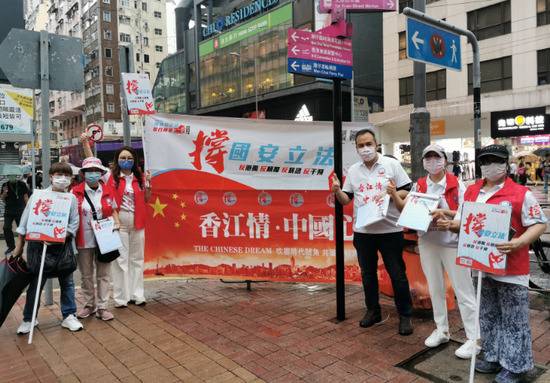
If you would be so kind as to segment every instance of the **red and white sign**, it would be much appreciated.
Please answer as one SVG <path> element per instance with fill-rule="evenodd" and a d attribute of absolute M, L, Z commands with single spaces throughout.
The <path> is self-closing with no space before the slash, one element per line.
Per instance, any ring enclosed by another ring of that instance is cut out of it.
<path fill-rule="evenodd" d="M 336 10 L 344 9 L 348 11 L 374 11 L 372 12 L 381 11 L 395 11 L 397 0 L 320 0 L 319 11 L 323 13 L 327 13 Z"/>
<path fill-rule="evenodd" d="M 511 217 L 511 204 L 496 205 L 490 204 L 471 202 L 464 202 L 462 210 L 458 249 L 456 263 L 459 265 L 494 274 L 504 274 L 506 266 L 506 254 L 500 253 L 496 248 L 497 244 L 509 241 L 509 236 Z"/>
<path fill-rule="evenodd" d="M 94 124 L 89 124 L 86 129 L 86 133 L 90 140 L 94 142 L 98 142 L 102 140 L 104 136 L 102 127 L 100 125 Z"/>
<path fill-rule="evenodd" d="M 71 205 L 71 201 L 72 195 L 68 193 L 62 193 L 49 190 L 35 190 L 29 202 L 30 206 L 30 212 L 26 230 L 26 240 L 33 241 L 42 241 L 60 243 L 65 241 L 66 233 Z"/>
<path fill-rule="evenodd" d="M 349 66 L 353 65 L 352 41 L 348 39 L 341 39 L 313 32 L 289 28 L 288 33 L 287 45 L 288 47 L 288 57 L 302 59 L 326 62 L 327 63 Z"/>
<path fill-rule="evenodd" d="M 122 79 L 125 97 L 129 115 L 150 115 L 155 113 L 151 87 L 149 78 L 147 74 L 127 73 L 122 73 Z"/>

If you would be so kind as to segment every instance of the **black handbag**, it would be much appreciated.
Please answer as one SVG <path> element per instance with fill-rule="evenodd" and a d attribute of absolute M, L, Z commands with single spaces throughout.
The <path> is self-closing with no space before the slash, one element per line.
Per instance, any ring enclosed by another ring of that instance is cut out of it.
<path fill-rule="evenodd" d="M 71 237 L 69 235 L 62 244 L 51 244 L 47 245 L 43 273 L 44 277 L 51 278 L 69 275 L 77 269 L 77 262 L 75 254 L 73 250 L 72 241 Z M 41 242 L 29 241 L 27 245 L 27 266 L 29 271 L 33 274 L 39 274 L 42 254 L 44 244 Z"/>
<path fill-rule="evenodd" d="M 104 254 L 103 255 L 99 249 L 99 246 L 96 246 L 96 252 L 97 260 L 100 262 L 105 263 L 109 263 L 113 261 L 118 258 L 120 254 L 118 250 L 115 250 Z M 97 221 L 98 220 L 97 215 L 96 209 L 91 200 L 87 194 L 85 190 L 84 192 L 84 196 L 89 204 L 92 211 L 92 215 L 93 219 Z"/>

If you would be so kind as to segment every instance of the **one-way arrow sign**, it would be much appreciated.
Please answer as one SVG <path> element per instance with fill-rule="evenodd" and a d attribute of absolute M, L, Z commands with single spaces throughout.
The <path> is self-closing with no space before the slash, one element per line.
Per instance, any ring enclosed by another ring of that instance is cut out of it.
<path fill-rule="evenodd" d="M 439 66 L 450 69 L 460 71 L 461 69 L 461 43 L 459 35 L 447 31 L 411 18 L 407 18 L 407 57 L 413 60 Z"/>

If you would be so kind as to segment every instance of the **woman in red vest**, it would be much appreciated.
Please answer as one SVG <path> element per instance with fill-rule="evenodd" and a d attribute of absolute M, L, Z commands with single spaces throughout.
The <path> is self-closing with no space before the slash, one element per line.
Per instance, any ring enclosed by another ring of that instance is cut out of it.
<path fill-rule="evenodd" d="M 431 224 L 427 232 L 418 232 L 418 243 L 422 268 L 427 280 L 436 328 L 425 341 L 425 345 L 429 347 L 436 347 L 450 340 L 446 294 L 445 271 L 449 277 L 457 299 L 467 338 L 466 342 L 455 351 L 456 356 L 463 359 L 470 359 L 474 351 L 479 352 L 475 326 L 475 311 L 476 307 L 475 294 L 470 271 L 456 264 L 456 254 L 458 243 L 458 236 L 446 230 L 438 230 L 437 225 Z M 434 144 L 426 147 L 423 151 L 423 165 L 429 176 L 418 179 L 413 191 L 431 194 L 440 196 L 439 209 L 433 212 L 434 223 L 440 218 L 452 219 L 456 214 L 457 209 L 463 198 L 465 187 L 457 177 L 445 171 L 447 163 L 445 151 L 443 147 Z M 400 207 L 404 206 L 404 203 L 396 203 Z"/>
<path fill-rule="evenodd" d="M 93 213 L 95 209 L 97 219 L 102 219 L 113 216 L 116 230 L 120 228 L 119 216 L 116 210 L 117 206 L 112 189 L 101 181 L 101 176 L 108 171 L 97 157 L 89 157 L 84 160 L 81 170 L 84 181 L 74 186 L 71 190 L 77 200 L 80 219 L 80 226 L 77 234 L 78 262 L 82 280 L 81 293 L 85 305 L 77 314 L 78 318 L 86 318 L 95 313 L 97 317 L 105 321 L 113 319 L 113 315 L 108 309 L 110 274 L 111 267 L 109 263 L 98 262 L 96 253 L 97 245 L 92 227 Z M 97 286 L 97 303 L 96 300 L 96 292 L 94 288 L 94 263 Z"/>
<path fill-rule="evenodd" d="M 529 245 L 543 234 L 546 229 L 547 220 L 533 194 L 529 189 L 514 182 L 507 176 L 509 153 L 504 145 L 491 145 L 480 149 L 478 160 L 481 166 L 482 179 L 467 188 L 463 200 L 490 204 L 512 206 L 511 229 L 514 234 L 511 240 L 496 246 L 497 250 L 507 255 L 505 276 L 485 273 L 481 290 L 480 314 L 479 318 L 483 353 L 483 358 L 476 360 L 476 370 L 481 373 L 494 373 L 500 371 L 494 381 L 499 383 L 520 382 L 524 374 L 533 368 L 532 340 L 530 331 L 528 290 L 529 276 Z M 460 228 L 459 213 L 454 220 L 438 220 L 438 226 L 457 232 Z"/>
<path fill-rule="evenodd" d="M 103 176 L 106 184 L 112 188 L 120 219 L 120 235 L 123 246 L 120 250 L 120 256 L 112 263 L 113 297 L 116 308 L 124 308 L 130 303 L 140 306 L 146 303 L 144 292 L 143 272 L 144 268 L 144 233 L 146 208 L 146 203 L 149 199 L 151 194 L 150 181 L 150 174 L 144 175 L 138 164 L 138 156 L 134 149 L 124 146 L 115 153 L 113 168 Z M 86 156 L 91 157 L 92 153 L 87 137 L 84 133 L 81 138 Z"/>

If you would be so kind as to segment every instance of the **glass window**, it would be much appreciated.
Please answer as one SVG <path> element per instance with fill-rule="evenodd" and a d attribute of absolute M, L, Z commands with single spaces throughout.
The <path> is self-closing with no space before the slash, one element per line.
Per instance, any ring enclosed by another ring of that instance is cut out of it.
<path fill-rule="evenodd" d="M 550 0 L 537 0 L 537 26 L 547 25 L 550 24 Z"/>
<path fill-rule="evenodd" d="M 538 85 L 546 85 L 550 84 L 550 48 L 548 49 L 541 50 L 537 52 L 537 65 L 538 81 Z"/>
<path fill-rule="evenodd" d="M 112 34 L 111 30 L 107 29 L 105 30 L 104 31 L 104 39 L 107 40 L 112 40 Z"/>
<path fill-rule="evenodd" d="M 181 70 L 184 68 L 184 57 L 183 52 L 167 57 L 161 64 L 157 63 L 159 70 L 153 89 L 153 95 L 155 102 L 155 109 L 162 112 L 169 113 L 187 113 L 186 103 L 185 70 Z"/>
<path fill-rule="evenodd" d="M 399 60 L 405 59 L 407 58 L 406 51 L 406 32 L 404 31 L 400 32 L 399 33 Z"/>
<path fill-rule="evenodd" d="M 108 58 L 112 58 L 112 49 L 110 48 L 105 48 L 105 57 Z"/>
<path fill-rule="evenodd" d="M 115 107 L 114 103 L 107 103 L 107 112 L 110 113 L 114 113 L 115 111 Z"/>
<path fill-rule="evenodd" d="M 142 11 L 148 12 L 147 11 L 147 4 L 146 2 L 142 2 Z"/>
<path fill-rule="evenodd" d="M 103 21 L 107 22 L 111 22 L 111 12 L 107 10 L 104 10 L 103 13 Z"/>
<path fill-rule="evenodd" d="M 157 46 L 159 45 L 155 46 L 155 50 L 158 52 L 163 52 L 163 47 L 161 46 Z"/>
<path fill-rule="evenodd" d="M 446 98 L 446 70 L 438 70 L 440 71 L 431 72 L 426 74 L 426 100 L 429 101 L 442 100 Z M 408 105 L 413 103 L 414 89 L 414 81 L 412 76 L 399 79 L 399 85 L 400 105 Z"/>
<path fill-rule="evenodd" d="M 155 35 L 162 35 L 162 29 L 155 28 L 154 31 Z"/>
<path fill-rule="evenodd" d="M 511 31 L 511 14 L 510 1 L 508 0 L 488 7 L 482 8 L 467 13 L 468 25 L 468 29 L 474 33 L 478 40 L 482 40 L 510 33 Z"/>
<path fill-rule="evenodd" d="M 251 98 L 259 94 L 267 93 L 292 86 L 294 77 L 287 72 L 287 29 L 292 26 L 291 20 L 222 48 L 216 48 L 210 53 L 202 55 L 200 76 L 201 106 L 208 106 L 245 98 Z"/>
<path fill-rule="evenodd" d="M 105 85 L 106 89 L 106 94 L 113 95 L 114 93 L 114 85 L 112 84 L 107 84 Z"/>
<path fill-rule="evenodd" d="M 156 18 L 160 18 L 162 17 L 162 13 L 157 11 L 154 12 L 154 17 Z"/>
<path fill-rule="evenodd" d="M 481 92 L 485 93 L 512 89 L 512 63 L 511 56 L 481 62 Z M 473 94 L 473 81 L 472 64 L 468 64 L 468 93 L 469 95 Z"/>
<path fill-rule="evenodd" d="M 147 47 L 149 46 L 149 38 L 147 37 L 143 37 L 143 45 Z"/>
<path fill-rule="evenodd" d="M 411 76 L 412 77 L 403 78 L 399 79 L 399 89 L 400 105 L 405 105 L 412 104 L 413 102 L 413 94 L 414 90 L 413 85 L 413 77 Z"/>
<path fill-rule="evenodd" d="M 144 63 L 149 63 L 149 56 L 148 54 L 144 54 Z"/>
<path fill-rule="evenodd" d="M 128 34 L 124 33 L 120 33 L 119 38 L 121 42 L 124 42 L 131 43 L 131 36 Z"/>
<path fill-rule="evenodd" d="M 113 76 L 113 67 L 111 66 L 106 66 L 105 69 L 105 75 L 111 77 Z"/>

